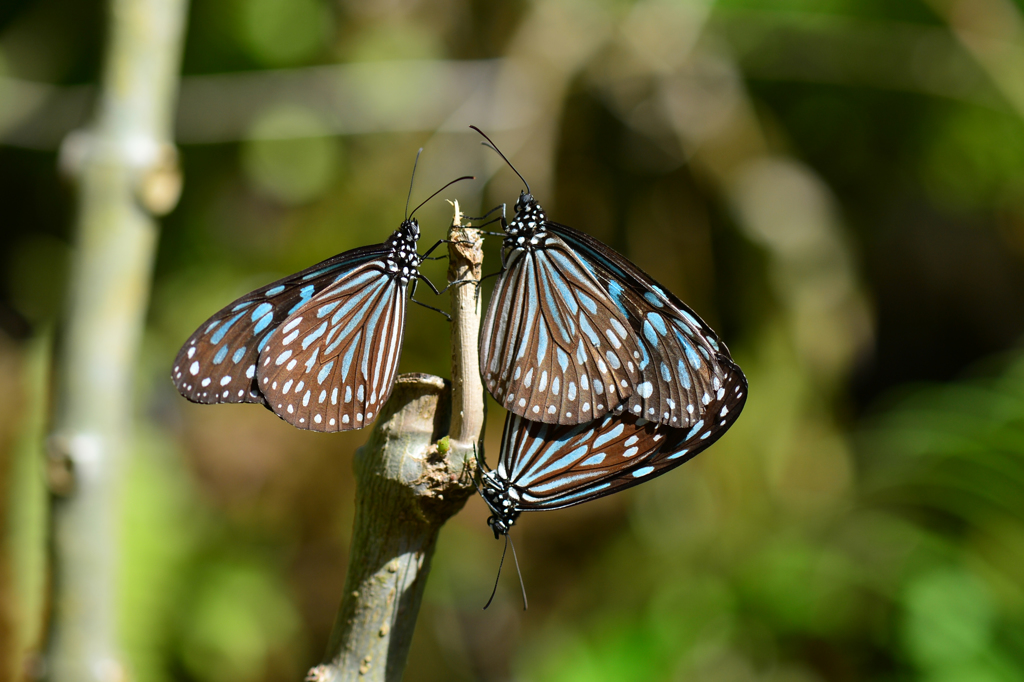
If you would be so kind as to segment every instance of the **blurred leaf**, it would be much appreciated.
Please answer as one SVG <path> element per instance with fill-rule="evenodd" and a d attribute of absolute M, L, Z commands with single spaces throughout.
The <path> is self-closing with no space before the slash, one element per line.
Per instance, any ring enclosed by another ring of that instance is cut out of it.
<path fill-rule="evenodd" d="M 312 111 L 294 106 L 282 106 L 261 113 L 250 128 L 250 139 L 245 142 L 242 149 L 242 165 L 248 176 L 259 189 L 285 204 L 298 204 L 307 202 L 323 194 L 329 187 L 340 162 L 342 145 L 337 138 L 329 135 L 326 127 Z"/>
<path fill-rule="evenodd" d="M 904 596 L 906 612 L 904 633 L 910 653 L 922 667 L 940 671 L 969 660 L 981 654 L 990 646 L 995 615 L 991 597 L 985 586 L 967 572 L 939 568 L 916 576 L 906 590 Z"/>
<path fill-rule="evenodd" d="M 948 108 L 931 129 L 926 131 L 927 138 L 922 170 L 926 187 L 936 205 L 957 209 L 972 208 L 993 204 L 999 205 L 1018 200 L 1024 190 L 1024 122 L 1012 115 L 973 107 L 960 106 Z"/>
<path fill-rule="evenodd" d="M 194 597 L 193 607 L 184 629 L 183 655 L 185 666 L 197 679 L 221 682 L 228 680 L 258 680 L 266 671 L 268 660 L 275 650 L 288 646 L 298 632 L 298 619 L 293 606 L 282 585 L 258 565 L 244 561 L 225 559 L 205 567 L 196 584 L 192 585 Z"/>
<path fill-rule="evenodd" d="M 245 47 L 256 60 L 268 66 L 287 66 L 307 60 L 324 47 L 329 37 L 331 25 L 328 7 L 322 0 L 239 0 L 239 26 Z"/>

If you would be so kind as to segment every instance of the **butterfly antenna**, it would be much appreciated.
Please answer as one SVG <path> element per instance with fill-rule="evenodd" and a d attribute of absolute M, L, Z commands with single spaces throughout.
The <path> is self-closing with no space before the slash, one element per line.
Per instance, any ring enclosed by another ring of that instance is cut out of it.
<path fill-rule="evenodd" d="M 410 180 L 410 186 L 409 191 L 407 196 L 407 200 L 405 208 L 405 219 L 409 219 L 409 214 L 408 209 L 411 197 L 411 194 L 416 171 L 418 164 L 418 160 L 423 150 L 422 146 L 418 151 L 414 162 L 414 166 L 411 179 Z"/>
<path fill-rule="evenodd" d="M 509 543 L 509 537 L 507 533 L 505 534 L 506 540 L 499 566 L 494 586 L 492 590 L 492 594 L 483 608 L 485 610 L 489 607 L 492 602 L 496 592 L 505 556 L 506 555 Z"/>
<path fill-rule="evenodd" d="M 512 547 L 514 562 L 516 567 L 520 582 L 524 606 L 524 611 L 527 611 L 528 605 L 525 587 L 515 551 L 514 542 L 511 541 L 510 535 L 506 533 L 506 537 L 509 541 Z"/>
<path fill-rule="evenodd" d="M 450 186 L 458 182 L 465 180 L 470 180 L 475 179 L 475 176 L 463 176 L 449 182 L 431 195 L 414 209 L 409 217 L 417 211 L 426 203 Z"/>
<path fill-rule="evenodd" d="M 495 151 L 520 178 L 526 188 L 528 194 L 532 194 L 528 183 L 522 175 L 502 152 L 497 147 L 489 137 L 481 130 L 475 126 L 471 125 L 470 127 L 484 137 L 487 141 L 484 145 Z"/>

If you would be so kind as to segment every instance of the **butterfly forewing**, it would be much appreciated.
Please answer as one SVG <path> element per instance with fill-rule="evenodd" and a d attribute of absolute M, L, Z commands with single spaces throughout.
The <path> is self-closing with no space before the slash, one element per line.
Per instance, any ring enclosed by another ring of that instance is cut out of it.
<path fill-rule="evenodd" d="M 629 333 L 628 322 L 590 270 L 556 236 L 548 236 L 542 248 L 533 250 L 513 249 L 488 306 L 481 341 L 484 384 L 504 407 L 516 414 L 544 423 L 577 424 L 604 415 L 629 395 L 640 376 L 638 363 L 643 354 L 634 334 Z"/>
<path fill-rule="evenodd" d="M 587 424 L 568 426 L 535 423 L 511 414 L 507 417 L 497 473 L 498 478 L 507 483 L 517 511 L 549 510 L 578 504 L 619 491 L 660 475 L 685 462 L 714 443 L 736 420 L 745 402 L 747 389 L 745 378 L 730 360 L 720 357 L 720 362 L 729 369 L 721 398 L 715 397 L 706 405 L 704 418 L 685 429 L 673 428 L 625 413 L 611 414 Z"/>
<path fill-rule="evenodd" d="M 263 396 L 256 386 L 256 372 L 259 355 L 282 322 L 292 313 L 354 268 L 384 253 L 381 247 L 368 247 L 333 257 L 295 274 L 262 287 L 236 300 L 212 316 L 184 343 L 173 364 L 172 379 L 179 392 L 190 401 L 201 403 L 263 403 Z"/>
<path fill-rule="evenodd" d="M 375 417 L 391 392 L 399 360 L 405 313 L 405 287 L 388 274 L 383 263 L 374 261 L 363 265 L 296 310 L 281 324 L 280 329 L 261 352 L 257 370 L 259 390 L 266 396 L 268 406 L 283 419 L 300 428 L 331 432 L 361 428 Z"/>
<path fill-rule="evenodd" d="M 691 427 L 703 418 L 712 401 L 723 399 L 724 393 L 720 395 L 731 371 L 718 358 L 728 358 L 728 351 L 715 334 L 691 309 L 628 260 L 592 237 L 564 225 L 549 223 L 548 229 L 557 234 L 576 252 L 601 283 L 624 316 L 641 347 L 640 378 L 624 409 L 631 414 L 678 428 Z"/>

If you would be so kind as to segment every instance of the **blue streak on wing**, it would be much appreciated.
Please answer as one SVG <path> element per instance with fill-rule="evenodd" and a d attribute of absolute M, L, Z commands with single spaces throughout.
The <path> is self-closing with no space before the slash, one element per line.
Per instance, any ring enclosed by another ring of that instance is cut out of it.
<path fill-rule="evenodd" d="M 300 300 L 288 311 L 288 315 L 290 315 L 306 304 L 312 297 L 316 289 L 315 285 L 308 285 L 300 290 Z"/>
<path fill-rule="evenodd" d="M 565 319 L 558 308 L 551 290 L 549 279 L 543 276 L 540 283 L 543 288 L 546 303 L 550 312 L 550 317 L 556 325 L 561 336 L 566 343 L 570 343 L 572 331 L 566 328 L 566 322 L 572 324 L 571 319 L 567 320 Z M 575 305 L 574 301 L 571 305 Z"/>
<path fill-rule="evenodd" d="M 614 428 L 602 434 L 596 438 L 593 445 L 594 449 L 600 448 L 604 445 L 620 435 L 624 430 L 624 422 L 619 422 Z"/>
<path fill-rule="evenodd" d="M 268 313 L 272 312 L 273 308 L 272 304 L 265 302 L 263 302 L 252 311 L 251 316 L 251 320 L 254 322 Z"/>
<path fill-rule="evenodd" d="M 664 306 L 664 304 L 658 296 L 652 292 L 648 291 L 643 294 L 643 296 L 647 302 L 656 307 L 660 308 Z"/>
<path fill-rule="evenodd" d="M 339 287 L 338 291 L 347 291 L 358 287 L 372 277 L 381 276 L 381 272 L 375 269 L 371 268 L 351 278 Z M 340 281 L 341 277 L 335 282 Z"/>
<path fill-rule="evenodd" d="M 262 352 L 268 341 L 276 330 L 276 328 L 270 330 L 258 343 L 257 348 L 257 352 Z M 257 334 L 260 330 L 257 330 Z"/>
<path fill-rule="evenodd" d="M 385 284 L 386 278 L 382 277 L 379 281 L 363 289 L 349 298 L 345 303 L 334 315 L 331 319 L 332 325 L 338 325 L 342 319 L 348 316 L 355 307 L 361 304 L 363 300 L 372 295 L 375 295 L 378 289 Z"/>
<path fill-rule="evenodd" d="M 348 335 L 365 321 L 364 317 L 372 302 L 372 298 L 363 303 L 363 307 L 354 313 L 345 328 L 339 333 L 335 339 L 324 351 L 325 355 L 331 354 Z M 374 287 L 374 294 L 383 284 L 385 280 Z M 336 319 L 340 322 L 342 318 L 335 314 L 335 318 L 332 318 L 332 322 Z M 336 330 L 332 330 L 328 339 L 335 334 Z"/>
<path fill-rule="evenodd" d="M 571 278 L 582 283 L 589 281 L 584 274 L 575 263 L 562 252 L 555 250 L 545 250 L 544 252 L 557 266 L 564 273 Z"/>
<path fill-rule="evenodd" d="M 677 312 L 683 317 L 698 330 L 702 328 L 702 326 L 698 320 L 686 310 L 681 309 Z"/>
<path fill-rule="evenodd" d="M 307 274 L 302 277 L 302 281 L 308 281 L 316 278 L 350 264 L 347 260 L 342 262 L 333 264 L 315 271 Z"/>
<path fill-rule="evenodd" d="M 239 319 L 245 315 L 245 312 L 240 312 L 232 318 L 226 323 L 220 326 L 213 334 L 210 338 L 210 342 L 214 345 L 219 344 L 230 329 Z"/>
<path fill-rule="evenodd" d="M 334 365 L 334 360 L 332 360 L 322 367 L 319 372 L 317 378 L 318 384 L 322 384 L 326 380 L 330 373 Z"/>
<path fill-rule="evenodd" d="M 593 471 L 591 472 L 584 472 L 560 478 L 545 484 L 530 488 L 532 492 L 545 492 L 559 488 L 575 482 L 593 478 L 604 473 L 600 471 Z"/>
<path fill-rule="evenodd" d="M 622 297 L 624 290 L 622 286 L 615 280 L 609 280 L 607 288 L 611 297 L 615 304 L 626 318 L 629 319 L 629 313 L 626 308 Z"/>
<path fill-rule="evenodd" d="M 691 387 L 691 382 L 688 369 L 683 358 L 679 358 L 677 362 L 677 373 L 684 389 L 688 391 Z"/>
<path fill-rule="evenodd" d="M 537 361 L 538 365 L 543 366 L 543 362 L 548 346 L 548 336 L 546 326 L 545 324 L 540 324 L 537 331 L 538 335 L 537 348 Z"/>
<path fill-rule="evenodd" d="M 644 336 L 651 345 L 655 347 L 659 346 L 659 339 L 654 328 L 649 321 L 645 320 L 642 326 Z"/>
<path fill-rule="evenodd" d="M 547 262 L 550 256 L 557 255 L 540 252 L 538 255 L 538 261 L 543 267 L 542 280 L 547 285 L 550 281 L 557 289 L 560 297 L 574 316 L 578 311 L 578 305 L 568 284 L 562 274 L 557 267 L 553 267 L 553 263 Z"/>
<path fill-rule="evenodd" d="M 380 302 L 375 310 L 371 315 L 367 324 L 366 340 L 361 367 L 363 376 L 368 382 L 370 379 L 368 368 L 369 358 L 371 348 L 370 341 L 374 336 L 375 329 L 385 308 L 390 302 L 390 297 L 386 291 L 380 298 Z"/>
<path fill-rule="evenodd" d="M 274 317 L 272 312 L 268 312 L 267 314 L 263 316 L 255 326 L 253 330 L 253 334 L 258 334 L 268 327 L 271 323 Z"/>
<path fill-rule="evenodd" d="M 530 472 L 519 481 L 520 484 L 529 486 L 531 482 L 538 478 L 557 471 L 566 468 L 574 463 L 589 451 L 589 446 L 585 444 L 574 449 L 570 452 L 539 471 L 535 470 L 551 457 L 546 457 L 533 468 L 534 470 Z"/>
<path fill-rule="evenodd" d="M 581 329 L 589 339 L 594 348 L 600 348 L 600 339 L 589 323 L 589 322 L 585 316 L 580 316 L 579 321 Z"/>
<path fill-rule="evenodd" d="M 518 454 L 512 474 L 510 478 L 518 482 L 518 478 L 527 464 L 532 460 L 534 455 L 545 443 L 543 439 L 537 438 L 532 442 L 527 450 Z M 516 428 L 519 428 L 518 423 L 520 418 L 516 417 L 517 424 Z"/>
<path fill-rule="evenodd" d="M 567 370 L 569 359 L 568 355 L 559 347 L 556 347 L 556 357 L 560 367 L 563 373 Z"/>
<path fill-rule="evenodd" d="M 314 331 L 303 338 L 302 345 L 303 350 L 307 350 L 310 345 L 324 334 L 328 326 L 328 322 L 324 321 L 321 326 Z"/>
<path fill-rule="evenodd" d="M 317 317 L 321 318 L 327 315 L 332 311 L 340 304 L 340 300 L 324 305 L 317 309 Z"/>
<path fill-rule="evenodd" d="M 581 497 L 585 497 L 601 490 L 609 488 L 611 484 L 607 482 L 586 488 L 582 490 L 550 499 L 545 501 L 545 506 L 554 506 L 577 499 Z"/>
<path fill-rule="evenodd" d="M 591 298 L 585 294 L 581 292 L 577 292 L 577 297 L 582 305 L 593 315 L 596 315 L 597 311 L 597 306 L 595 301 Z"/>
<path fill-rule="evenodd" d="M 347 381 L 348 374 L 354 354 L 362 335 L 362 330 L 359 330 L 356 334 L 350 346 L 342 360 L 341 373 L 342 382 Z M 339 343 L 342 337 L 339 337 Z"/>
<path fill-rule="evenodd" d="M 660 336 L 664 336 L 667 332 L 667 328 L 664 319 L 659 313 L 647 313 L 646 319 L 650 321 Z"/>

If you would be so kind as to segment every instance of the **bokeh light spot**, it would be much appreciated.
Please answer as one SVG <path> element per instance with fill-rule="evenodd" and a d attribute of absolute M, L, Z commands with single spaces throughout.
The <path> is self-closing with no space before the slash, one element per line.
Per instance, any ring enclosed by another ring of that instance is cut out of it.
<path fill-rule="evenodd" d="M 314 112 L 300 107 L 288 106 L 271 109 L 258 116 L 249 131 L 249 139 L 243 143 L 241 161 L 246 176 L 260 191 L 285 204 L 298 204 L 310 201 L 321 195 L 328 189 L 338 167 L 342 151 L 340 140 L 329 135 L 328 129 Z"/>

